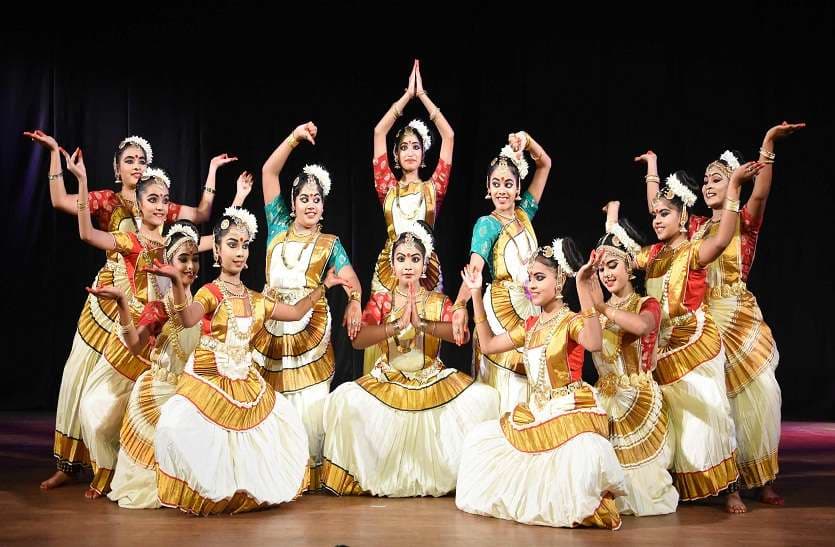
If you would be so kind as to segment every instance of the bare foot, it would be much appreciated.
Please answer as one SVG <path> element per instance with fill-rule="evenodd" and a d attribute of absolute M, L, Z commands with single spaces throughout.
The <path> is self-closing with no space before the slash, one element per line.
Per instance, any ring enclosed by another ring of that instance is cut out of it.
<path fill-rule="evenodd" d="M 734 492 L 727 495 L 726 498 L 725 508 L 728 513 L 736 514 L 747 513 L 747 507 L 743 502 L 738 492 Z"/>
<path fill-rule="evenodd" d="M 100 498 L 103 495 L 91 487 L 86 490 L 84 494 L 85 498 L 89 499 L 91 500 Z"/>
<path fill-rule="evenodd" d="M 785 502 L 784 498 L 777 493 L 771 485 L 766 485 L 762 487 L 759 500 L 763 503 L 771 505 L 778 505 L 782 506 Z"/>
<path fill-rule="evenodd" d="M 40 484 L 40 488 L 45 491 L 57 488 L 74 479 L 73 475 L 68 474 L 58 469 L 50 478 L 44 481 Z"/>

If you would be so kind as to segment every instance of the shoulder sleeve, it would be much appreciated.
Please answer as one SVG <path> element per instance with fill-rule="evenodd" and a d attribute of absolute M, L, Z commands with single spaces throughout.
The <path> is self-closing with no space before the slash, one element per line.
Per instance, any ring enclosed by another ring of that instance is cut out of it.
<path fill-rule="evenodd" d="M 164 305 L 161 301 L 153 301 L 146 304 L 141 314 L 138 322 L 138 326 L 146 326 L 153 336 L 158 336 L 160 333 L 164 324 L 168 319 L 168 315 Z"/>
<path fill-rule="evenodd" d="M 584 327 L 584 321 L 583 317 L 579 314 L 573 313 L 571 318 L 569 319 L 568 328 L 570 338 L 579 344 L 579 338 L 580 334 Z"/>
<path fill-rule="evenodd" d="M 182 205 L 174 202 L 169 202 L 167 214 L 166 218 L 166 222 L 173 223 L 177 221 L 180 215 Z"/>
<path fill-rule="evenodd" d="M 269 245 L 273 238 L 280 233 L 287 231 L 291 222 L 290 212 L 280 193 L 269 203 L 265 205 L 265 211 L 266 215 L 268 232 L 267 239 L 267 245 Z"/>
<path fill-rule="evenodd" d="M 384 318 L 391 310 L 391 302 L 390 295 L 386 292 L 378 292 L 372 294 L 365 307 L 362 317 L 363 324 L 372 325 L 379 325 L 383 323 Z"/>
<path fill-rule="evenodd" d="M 137 253 L 141 251 L 141 245 L 135 234 L 117 231 L 113 232 L 109 232 L 114 236 L 116 246 L 115 251 L 125 256 Z"/>
<path fill-rule="evenodd" d="M 451 170 L 451 163 L 447 163 L 443 159 L 439 159 L 438 163 L 431 179 L 435 187 L 436 195 L 436 209 L 440 209 L 448 189 Z"/>
<path fill-rule="evenodd" d="M 644 246 L 635 258 L 636 267 L 641 270 L 645 270 L 649 262 L 653 246 Z"/>
<path fill-rule="evenodd" d="M 482 216 L 477 221 L 473 229 L 471 242 L 470 253 L 478 254 L 487 264 L 490 264 L 493 247 L 499 235 L 501 228 L 498 221 L 490 216 Z"/>
<path fill-rule="evenodd" d="M 332 267 L 337 274 L 346 266 L 351 265 L 347 254 L 338 237 L 335 240 L 333 247 L 327 266 L 328 268 Z"/>
<path fill-rule="evenodd" d="M 519 207 L 527 214 L 530 220 L 532 221 L 538 210 L 539 205 L 530 192 L 525 191 L 522 196 L 521 202 L 519 203 Z"/>
<path fill-rule="evenodd" d="M 209 283 L 200 288 L 194 298 L 194 302 L 200 303 L 204 310 L 204 315 L 210 315 L 216 310 L 222 298 L 222 297 L 217 288 L 211 283 Z"/>
<path fill-rule="evenodd" d="M 391 187 L 397 183 L 397 180 L 389 167 L 387 153 L 383 153 L 378 157 L 373 160 L 373 164 L 374 182 L 376 191 L 381 204 L 384 203 L 386 195 Z"/>

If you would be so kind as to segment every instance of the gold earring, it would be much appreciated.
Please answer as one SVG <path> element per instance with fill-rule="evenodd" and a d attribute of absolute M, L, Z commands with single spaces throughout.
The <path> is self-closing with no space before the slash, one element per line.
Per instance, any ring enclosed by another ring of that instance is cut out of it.
<path fill-rule="evenodd" d="M 218 255 L 214 255 L 214 262 L 213 267 L 215 268 L 219 268 L 220 266 L 218 259 L 219 259 Z"/>

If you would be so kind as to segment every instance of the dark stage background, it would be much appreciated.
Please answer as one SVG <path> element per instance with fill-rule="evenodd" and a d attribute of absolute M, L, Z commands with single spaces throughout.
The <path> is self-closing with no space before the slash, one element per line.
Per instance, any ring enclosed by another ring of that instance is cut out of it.
<path fill-rule="evenodd" d="M 384 239 L 384 222 L 372 184 L 372 128 L 406 85 L 413 57 L 420 58 L 425 88 L 457 131 L 451 187 L 435 230 L 449 294 L 456 294 L 474 220 L 490 210 L 483 197 L 486 167 L 511 131 L 527 129 L 553 157 L 553 168 L 535 225 L 540 241 L 571 234 L 588 251 L 603 230 L 601 207 L 608 199 L 621 199 L 623 213 L 652 235 L 644 203 L 643 168 L 631 159 L 650 147 L 659 154 L 662 177 L 681 167 L 700 178 L 705 166 L 728 147 L 755 157 L 765 131 L 779 121 L 806 121 L 809 128 L 778 144 L 774 184 L 750 284 L 778 341 L 782 359 L 777 374 L 783 389 L 785 419 L 835 419 L 835 355 L 830 329 L 833 306 L 832 276 L 827 266 L 832 245 L 833 119 L 833 8 L 760 3 L 739 7 L 718 7 L 668 18 L 602 5 L 581 15 L 544 16 L 545 7 L 532 4 L 469 7 L 465 16 L 453 17 L 446 7 L 386 3 L 373 18 L 345 5 L 337 9 L 321 5 L 302 15 L 261 11 L 242 12 L 229 3 L 162 9 L 124 4 L 102 14 L 111 22 L 93 23 L 93 12 L 52 13 L 46 8 L 28 17 L 4 18 L 0 40 L 0 174 L 5 207 L 2 354 L 3 387 L 0 409 L 52 410 L 86 286 L 102 263 L 104 254 L 80 243 L 75 218 L 53 211 L 48 198 L 48 153 L 20 135 L 22 131 L 41 128 L 70 150 L 83 147 L 92 189 L 114 187 L 110 165 L 115 145 L 127 135 L 141 135 L 153 143 L 155 162 L 172 176 L 172 198 L 184 204 L 197 204 L 211 157 L 225 151 L 241 159 L 219 171 L 213 220 L 233 198 L 235 177 L 245 168 L 259 177 L 246 205 L 264 224 L 259 167 L 274 147 L 298 124 L 312 119 L 320 127 L 316 146 L 298 146 L 282 175 L 284 190 L 304 163 L 322 162 L 335 182 L 325 210 L 325 230 L 340 235 L 367 292 L 373 264 Z M 344 331 L 336 327 L 337 384 L 361 375 L 361 353 L 352 351 Z M 261 229 L 244 276 L 248 286 L 261 290 L 264 281 L 265 229 Z M 469 370 L 470 348 L 446 348 L 446 364 Z M 407 108 L 403 121 L 429 117 L 417 100 Z M 394 17 L 398 9 L 416 16 L 416 24 L 404 28 Z M 341 319 L 345 297 L 333 293 L 334 319 Z M 202 262 L 203 283 L 216 276 L 208 256 Z M 437 158 L 437 146 L 429 153 L 427 177 Z M 67 172 L 67 190 L 75 191 L 76 180 Z"/>

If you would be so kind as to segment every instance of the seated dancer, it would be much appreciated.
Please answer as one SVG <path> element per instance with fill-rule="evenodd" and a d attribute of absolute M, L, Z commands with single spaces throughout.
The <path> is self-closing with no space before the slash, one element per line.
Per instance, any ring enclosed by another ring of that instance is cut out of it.
<path fill-rule="evenodd" d="M 154 443 L 159 501 L 162 505 L 201 515 L 245 512 L 295 499 L 307 483 L 308 443 L 304 425 L 293 405 L 262 378 L 253 362 L 250 344 L 253 336 L 267 320 L 297 321 L 308 312 L 328 288 L 346 283 L 330 270 L 320 286 L 294 305 L 287 305 L 248 289 L 241 281 L 240 274 L 246 266 L 250 245 L 257 231 L 255 217 L 245 209 L 229 207 L 214 229 L 214 254 L 221 273 L 216 280 L 201 287 L 190 304 L 187 300 L 183 281 L 174 266 L 157 263 L 149 271 L 172 279 L 173 308 L 184 330 L 199 324 L 201 335 L 196 349 L 187 362 L 174 394 L 161 408 Z"/>
<path fill-rule="evenodd" d="M 362 494 L 396 497 L 445 495 L 455 488 L 463 441 L 467 433 L 482 421 L 498 418 L 498 394 L 494 389 L 453 368 L 446 368 L 438 356 L 442 341 L 453 342 L 450 300 L 441 293 L 427 290 L 418 283 L 432 255 L 433 244 L 428 225 L 419 222 L 403 228 L 392 246 L 392 269 L 398 282 L 392 291 L 384 290 L 372 294 L 363 316 L 363 326 L 353 341 L 354 348 L 361 349 L 377 343 L 381 355 L 370 373 L 353 382 L 342 384 L 326 400 L 324 415 L 325 436 L 323 478 L 324 487 L 337 495 Z"/>
<path fill-rule="evenodd" d="M 456 490 L 456 506 L 463 511 L 530 524 L 564 527 L 587 526 L 618 529 L 622 523 L 614 499 L 625 493 L 624 473 L 609 440 L 608 420 L 594 389 L 583 381 L 581 376 L 585 349 L 598 352 L 601 348 L 601 331 L 592 293 L 601 291 L 593 268 L 594 254 L 585 265 L 572 239 L 554 239 L 551 246 L 539 247 L 529 263 L 529 288 L 533 302 L 542 308 L 542 314 L 527 319 L 524 346 L 524 362 L 531 393 L 527 404 L 522 403 L 498 420 L 488 421 L 476 427 L 466 438 Z M 507 333 L 494 335 L 488 324 L 482 297 L 482 273 L 467 264 L 462 276 L 472 295 L 479 343 L 484 353 L 505 352 L 517 347 L 518 342 Z M 563 302 L 563 288 L 567 278 L 576 276 L 582 313 L 574 313 Z"/>
<path fill-rule="evenodd" d="M 640 252 L 642 238 L 626 219 L 617 221 L 614 217 L 606 222 L 606 234 L 599 240 L 596 250 L 596 264 L 600 281 L 612 295 L 608 302 L 595 292 L 595 307 L 599 314 L 602 328 L 602 348 L 592 354 L 599 378 L 596 387 L 601 406 L 609 415 L 609 438 L 624 471 L 626 482 L 626 495 L 615 498 L 619 513 L 640 516 L 666 514 L 675 512 L 679 496 L 672 484 L 672 478 L 667 470 L 671 465 L 674 452 L 674 440 L 660 388 L 653 378 L 661 313 L 659 301 L 652 297 L 642 297 L 634 285 L 635 256 Z M 605 208 L 616 214 L 616 202 Z"/>

